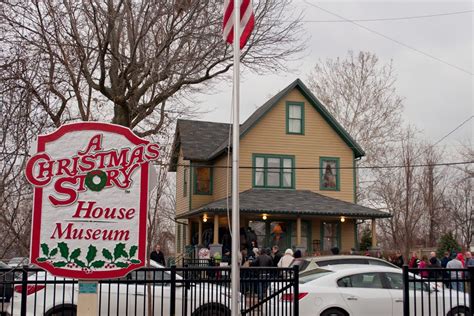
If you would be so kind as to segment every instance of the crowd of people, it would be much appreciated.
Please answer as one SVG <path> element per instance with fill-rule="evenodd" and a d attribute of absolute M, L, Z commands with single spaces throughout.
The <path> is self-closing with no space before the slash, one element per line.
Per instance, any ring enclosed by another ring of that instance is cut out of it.
<path fill-rule="evenodd" d="M 304 263 L 301 250 L 296 250 L 294 251 L 290 248 L 285 250 L 284 254 L 281 253 L 279 248 L 276 244 L 271 248 L 266 248 L 260 249 L 256 247 L 252 248 L 251 251 L 243 250 L 241 252 L 241 265 L 245 267 L 253 266 L 260 267 L 278 267 L 283 268 L 296 266 L 300 266 Z"/>
<path fill-rule="evenodd" d="M 419 268 L 419 274 L 422 278 L 439 279 L 444 279 L 445 285 L 455 290 L 464 291 L 464 282 L 459 281 L 465 277 L 462 271 L 455 270 L 450 272 L 438 270 L 443 268 L 448 269 L 462 269 L 470 267 L 474 267 L 474 259 L 472 256 L 471 252 L 468 251 L 463 254 L 462 252 L 456 253 L 445 252 L 443 258 L 438 258 L 436 252 L 431 252 L 428 257 L 427 255 L 423 255 L 420 260 L 418 253 L 419 252 L 413 251 L 407 265 L 410 268 Z M 404 259 L 400 251 L 397 251 L 395 255 L 389 258 L 389 261 L 402 268 L 405 263 Z"/>

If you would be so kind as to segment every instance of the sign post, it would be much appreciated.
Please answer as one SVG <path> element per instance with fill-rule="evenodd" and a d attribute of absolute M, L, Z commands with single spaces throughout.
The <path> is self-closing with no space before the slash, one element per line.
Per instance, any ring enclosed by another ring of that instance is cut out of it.
<path fill-rule="evenodd" d="M 77 314 L 79 316 L 98 315 L 98 303 L 97 296 L 98 282 L 84 282 L 80 281 L 79 284 L 78 305 Z"/>
<path fill-rule="evenodd" d="M 149 196 L 152 186 L 149 182 L 149 175 L 152 169 L 151 162 L 159 157 L 159 146 L 136 136 L 127 128 L 117 125 L 94 122 L 80 122 L 62 126 L 51 134 L 37 136 L 36 152 L 27 162 L 25 173 L 27 179 L 34 187 L 34 197 L 30 251 L 30 261 L 54 275 L 60 277 L 81 279 L 78 311 L 87 311 L 87 315 L 97 314 L 97 283 L 82 283 L 82 281 L 117 278 L 123 277 L 131 271 L 144 266 L 146 262 L 146 223 Z"/>

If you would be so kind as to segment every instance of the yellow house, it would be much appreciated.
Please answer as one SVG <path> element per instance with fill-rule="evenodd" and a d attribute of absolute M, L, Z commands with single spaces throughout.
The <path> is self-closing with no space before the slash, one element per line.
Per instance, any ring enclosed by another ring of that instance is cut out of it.
<path fill-rule="evenodd" d="M 377 218 L 389 217 L 389 214 L 356 204 L 356 161 L 364 156 L 364 151 L 351 137 L 301 81 L 297 79 L 255 111 L 240 127 L 240 199 L 241 247 L 250 247 L 250 241 L 255 240 L 260 248 L 278 245 L 280 249 L 299 248 L 307 254 L 328 253 L 331 248 L 338 247 L 342 253 L 357 247 L 357 225 L 361 220 L 372 219 L 373 229 Z M 177 125 L 170 171 L 176 172 L 177 254 L 182 253 L 187 245 L 197 245 L 222 244 L 224 249 L 231 249 L 231 240 L 229 232 L 231 213 L 231 164 L 230 124 L 187 120 L 179 120 Z"/>

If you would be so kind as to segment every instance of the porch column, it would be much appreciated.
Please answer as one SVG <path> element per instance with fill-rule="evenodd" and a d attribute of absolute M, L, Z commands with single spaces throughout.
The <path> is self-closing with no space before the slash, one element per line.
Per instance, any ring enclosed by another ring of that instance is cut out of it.
<path fill-rule="evenodd" d="M 374 249 L 377 245 L 376 230 L 376 223 L 375 218 L 372 218 L 371 225 L 372 241 L 372 246 Z"/>
<path fill-rule="evenodd" d="M 215 214 L 214 217 L 214 227 L 213 240 L 213 244 L 218 244 L 219 242 L 219 218 L 218 214 Z"/>
<path fill-rule="evenodd" d="M 185 246 L 190 245 L 191 243 L 191 229 L 192 223 L 190 219 L 188 219 L 187 222 L 188 225 L 186 227 L 186 233 Z"/>
<path fill-rule="evenodd" d="M 296 247 L 301 246 L 301 217 L 298 216 L 297 218 L 296 227 Z"/>
<path fill-rule="evenodd" d="M 202 221 L 201 217 L 199 217 L 198 222 L 198 245 L 202 245 Z"/>

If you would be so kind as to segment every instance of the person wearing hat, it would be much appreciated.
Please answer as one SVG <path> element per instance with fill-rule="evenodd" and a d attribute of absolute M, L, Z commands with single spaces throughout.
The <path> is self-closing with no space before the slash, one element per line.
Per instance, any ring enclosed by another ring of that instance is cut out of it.
<path fill-rule="evenodd" d="M 284 267 L 289 267 L 293 261 L 294 259 L 293 254 L 293 250 L 289 248 L 287 249 L 286 250 L 284 255 L 279 261 L 277 266 L 281 268 Z"/>

